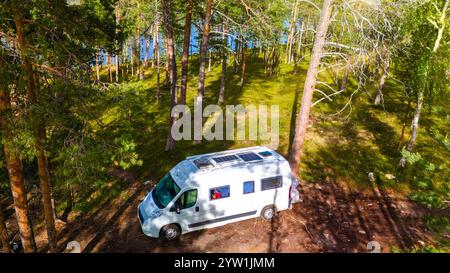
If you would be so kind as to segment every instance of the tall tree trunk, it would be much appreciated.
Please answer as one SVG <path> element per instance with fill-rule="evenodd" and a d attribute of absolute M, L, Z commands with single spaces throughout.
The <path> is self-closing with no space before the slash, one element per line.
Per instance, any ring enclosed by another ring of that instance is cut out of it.
<path fill-rule="evenodd" d="M 18 155 L 11 151 L 10 150 L 9 145 L 4 145 L 4 149 L 5 157 L 7 161 L 7 166 L 12 194 L 13 195 L 14 205 L 15 210 L 19 228 L 19 231 L 24 252 L 29 253 L 37 251 L 35 242 L 34 238 L 34 234 L 31 222 L 28 215 L 27 201 L 25 187 L 24 183 L 22 165 Z"/>
<path fill-rule="evenodd" d="M 134 74 L 135 68 L 134 70 L 135 60 L 135 51 L 136 45 L 135 40 L 132 36 L 131 41 L 131 45 L 130 56 L 131 72 L 131 77 L 134 78 Z"/>
<path fill-rule="evenodd" d="M 112 77 L 111 62 L 111 56 L 108 51 L 107 53 L 106 51 L 107 61 L 107 67 L 108 81 L 111 82 L 112 82 Z"/>
<path fill-rule="evenodd" d="M 95 58 L 96 64 L 96 81 L 97 83 L 100 82 L 100 74 L 99 59 L 99 51 L 97 51 L 96 54 L 96 60 Z"/>
<path fill-rule="evenodd" d="M 306 23 L 305 22 L 302 17 L 301 21 L 300 32 L 300 33 L 298 41 L 297 54 L 297 60 L 294 61 L 297 63 L 301 57 L 301 51 L 303 43 L 303 34 L 305 30 Z"/>
<path fill-rule="evenodd" d="M 248 40 L 248 34 L 247 32 L 245 39 L 242 44 L 241 60 L 242 64 L 241 72 L 240 87 L 242 88 L 244 84 L 245 80 L 246 70 L 246 65 L 247 61 L 246 60 L 247 56 Z"/>
<path fill-rule="evenodd" d="M 3 143 L 3 148 L 6 161 L 12 195 L 14 203 L 14 207 L 18 224 L 21 241 L 25 252 L 36 252 L 36 247 L 32 225 L 28 215 L 27 200 L 22 170 L 22 165 L 19 156 L 14 150 L 9 148 L 9 143 Z M 11 130 L 8 130 L 9 124 L 6 113 L 11 111 L 11 106 L 9 94 L 4 85 L 0 82 L 0 124 L 3 131 L 2 133 L 7 133 Z"/>
<path fill-rule="evenodd" d="M 57 248 L 56 233 L 54 214 L 52 202 L 47 160 L 44 149 L 41 142 L 46 139 L 45 126 L 43 122 L 40 118 L 30 117 L 31 122 L 33 127 L 35 142 L 36 155 L 38 163 L 38 173 L 40 181 L 40 187 L 44 210 L 44 216 L 46 223 L 49 247 L 51 252 L 56 252 Z M 34 104 L 37 102 L 36 89 L 37 80 L 30 60 L 29 59 L 28 50 L 25 37 L 22 18 L 20 17 L 19 13 L 15 13 L 14 17 L 15 19 L 17 40 L 18 42 L 20 54 L 23 62 L 23 69 L 25 73 L 26 87 L 26 95 L 29 104 Z"/>
<path fill-rule="evenodd" d="M 187 83 L 188 73 L 188 67 L 189 53 L 191 28 L 192 8 L 192 0 L 188 0 L 187 2 L 185 23 L 184 36 L 183 52 L 181 66 L 182 64 L 181 71 L 181 85 L 180 100 L 180 104 L 186 104 Z"/>
<path fill-rule="evenodd" d="M 171 109 L 176 105 L 177 91 L 177 69 L 176 64 L 174 43 L 173 30 L 172 26 L 173 24 L 172 17 L 170 11 L 170 0 L 163 0 L 162 2 L 163 10 L 163 14 L 165 26 L 166 27 L 167 39 L 168 62 L 170 62 L 171 87 Z M 175 141 L 171 133 L 171 128 L 175 120 L 170 111 L 169 116 L 170 114 L 169 123 L 169 130 L 165 150 L 170 150 L 175 148 Z"/>
<path fill-rule="evenodd" d="M 11 253 L 12 251 L 12 250 L 9 244 L 8 232 L 7 231 L 5 219 L 3 211 L 3 208 L 0 203 L 0 241 L 2 245 L 2 252 L 5 253 Z"/>
<path fill-rule="evenodd" d="M 293 50 L 292 50 L 295 43 L 295 35 L 297 30 L 297 26 L 298 8 L 298 1 L 296 0 L 294 4 L 293 15 L 292 28 L 291 30 L 292 32 L 290 36 L 291 37 L 289 45 L 288 56 L 288 63 L 290 64 L 292 61 Z"/>
<path fill-rule="evenodd" d="M 309 32 L 309 28 L 311 24 L 311 19 L 309 15 L 306 20 L 304 29 L 305 31 L 303 39 L 305 42 L 306 45 L 308 42 Z M 307 46 L 303 46 L 303 47 L 300 54 L 305 57 L 306 53 Z"/>
<path fill-rule="evenodd" d="M 410 153 L 415 143 L 418 133 L 420 116 L 423 103 L 424 96 L 424 92 L 419 92 L 418 95 L 417 100 L 416 107 L 412 121 L 411 126 L 411 135 L 410 140 L 406 148 L 406 149 Z M 398 166 L 405 167 L 406 163 L 406 158 L 402 157 Z"/>
<path fill-rule="evenodd" d="M 210 49 L 208 52 L 208 72 L 211 72 L 212 60 L 212 54 Z"/>
<path fill-rule="evenodd" d="M 388 77 L 390 68 L 389 64 L 386 64 L 386 67 L 383 69 L 379 84 L 377 91 L 377 94 L 374 101 L 374 105 L 378 105 L 382 104 L 384 106 L 383 90 L 386 79 Z"/>
<path fill-rule="evenodd" d="M 296 120 L 295 133 L 291 151 L 290 150 L 289 160 L 292 171 L 295 176 L 298 176 L 299 170 L 300 159 L 304 141 L 305 139 L 313 95 L 317 81 L 318 68 L 319 66 L 328 29 L 330 22 L 330 17 L 332 10 L 332 6 L 333 0 L 324 0 L 320 15 L 319 22 L 316 30 L 316 34 L 311 58 L 304 86 L 300 110 Z"/>
<path fill-rule="evenodd" d="M 126 78 L 128 81 L 129 69 L 129 62 L 128 49 L 129 49 L 128 45 L 128 41 L 126 40 L 125 39 L 124 52 L 124 62 L 122 63 L 125 63 L 125 75 L 123 75 L 123 81 Z"/>
<path fill-rule="evenodd" d="M 227 43 L 227 35 L 226 37 L 227 29 L 225 23 L 222 23 L 222 67 L 221 80 L 219 96 L 218 100 L 218 104 L 220 104 L 224 102 L 225 96 L 226 73 L 227 67 L 227 49 L 226 51 Z"/>
<path fill-rule="evenodd" d="M 119 8 L 119 3 L 116 7 L 115 11 L 116 19 L 116 31 L 115 29 L 116 36 L 116 40 L 115 47 L 116 51 L 115 58 L 115 82 L 118 83 L 119 81 L 119 54 L 120 56 L 119 51 L 120 48 L 118 42 L 118 29 L 120 22 L 121 16 Z"/>
<path fill-rule="evenodd" d="M 166 36 L 164 40 L 165 44 L 166 61 L 165 64 L 165 78 L 164 85 L 167 86 L 171 86 L 172 80 L 170 70 L 169 54 L 168 47 L 168 39 Z"/>
<path fill-rule="evenodd" d="M 212 6 L 213 0 L 206 0 L 206 4 L 205 19 L 204 28 L 202 38 L 200 61 L 199 75 L 198 86 L 198 100 L 200 105 L 202 105 L 203 98 L 205 90 L 205 71 L 206 59 L 206 55 L 208 51 L 208 47 L 210 27 L 210 23 Z"/>
<path fill-rule="evenodd" d="M 146 40 L 145 51 L 145 55 L 144 66 L 144 70 L 148 67 L 149 59 L 150 42 L 151 33 L 153 33 L 153 29 L 152 31 L 153 26 L 151 26 L 150 33 L 150 35 L 146 35 L 149 37 L 146 37 L 145 42 Z"/>
<path fill-rule="evenodd" d="M 115 82 L 118 83 L 119 81 L 119 68 L 120 70 L 119 65 L 119 54 L 118 54 L 116 55 L 115 56 Z"/>
<path fill-rule="evenodd" d="M 153 28 L 153 42 L 151 58 L 151 66 L 153 69 L 155 65 L 156 55 L 156 49 L 158 42 L 158 26 L 157 20 L 155 20 Z"/>
<path fill-rule="evenodd" d="M 237 60 L 239 44 L 239 36 L 237 33 L 235 40 L 235 47 L 233 55 L 234 55 L 233 66 L 233 73 L 236 74 L 237 72 L 237 61 L 239 60 Z"/>
<path fill-rule="evenodd" d="M 152 62 L 156 57 L 157 75 L 157 80 L 156 84 L 157 94 L 157 100 L 159 103 L 160 95 L 160 59 L 159 40 L 159 21 L 158 16 L 155 23 L 154 41 L 154 55 L 155 53 L 154 59 L 152 55 Z"/>
<path fill-rule="evenodd" d="M 140 56 L 140 46 L 141 48 L 140 39 L 140 30 L 138 30 L 137 33 L 136 41 L 135 54 L 134 53 L 135 57 L 136 73 L 136 79 L 138 80 L 142 78 L 141 71 L 140 63 L 141 65 Z"/>
<path fill-rule="evenodd" d="M 288 35 L 286 43 L 286 47 L 285 52 L 286 50 L 285 57 L 285 63 L 288 63 L 289 57 L 289 50 L 290 44 L 292 37 L 291 38 L 292 34 L 293 22 L 294 9 L 293 7 L 290 13 L 290 18 L 289 22 Z M 294 1 L 293 5 L 297 4 Z"/>
<path fill-rule="evenodd" d="M 0 83 L 0 137 L 4 137 L 7 132 L 8 123 L 7 116 L 7 111 L 10 110 L 10 103 L 9 94 L 7 88 L 7 84 L 3 83 Z M 7 229 L 4 215 L 3 210 L 3 205 L 0 200 L 0 241 L 2 245 L 2 251 L 5 253 L 9 253 L 12 251 L 10 247 Z M 4 69 L 3 65 L 2 56 L 0 56 L 0 70 Z M 6 161 L 10 160 L 5 155 Z"/>

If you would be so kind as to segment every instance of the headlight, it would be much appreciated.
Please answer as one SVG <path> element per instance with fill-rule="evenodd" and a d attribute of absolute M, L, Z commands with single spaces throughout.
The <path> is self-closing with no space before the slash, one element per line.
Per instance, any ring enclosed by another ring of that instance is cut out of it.
<path fill-rule="evenodd" d="M 153 219 L 155 218 L 159 218 L 157 217 L 161 216 L 161 212 L 158 210 L 154 210 L 149 216 L 149 218 Z"/>

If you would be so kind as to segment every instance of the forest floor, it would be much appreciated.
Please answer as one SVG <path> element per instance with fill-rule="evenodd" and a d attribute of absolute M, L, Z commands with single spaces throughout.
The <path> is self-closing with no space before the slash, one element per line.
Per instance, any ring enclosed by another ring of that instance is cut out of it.
<path fill-rule="evenodd" d="M 294 205 L 292 210 L 281 211 L 278 217 L 269 222 L 258 218 L 242 221 L 215 228 L 188 233 L 175 242 L 166 242 L 160 239 L 146 237 L 142 232 L 136 213 L 137 206 L 151 188 L 136 181 L 129 175 L 128 198 L 109 202 L 90 215 L 80 216 L 70 221 L 70 225 L 60 227 L 59 244 L 64 247 L 70 240 L 80 242 L 82 252 L 367 252 L 367 242 L 376 240 L 380 245 L 382 252 L 390 252 L 394 249 L 408 249 L 434 243 L 433 234 L 420 220 L 427 213 L 425 209 L 380 187 L 374 186 L 369 190 L 355 191 L 340 183 L 331 182 L 317 183 L 308 183 L 300 186 L 303 201 Z"/>
<path fill-rule="evenodd" d="M 368 241 L 378 241 L 382 252 L 406 251 L 431 245 L 439 245 L 440 240 L 425 223 L 425 217 L 434 213 L 410 200 L 411 180 L 399 176 L 398 165 L 401 147 L 409 136 L 407 131 L 402 143 L 401 139 L 405 106 L 402 89 L 393 81 L 387 81 L 384 93 L 385 107 L 373 107 L 374 86 L 354 95 L 355 81 L 350 79 L 348 91 L 330 101 L 324 101 L 314 107 L 303 153 L 300 173 L 303 202 L 294 205 L 293 209 L 281 212 L 278 218 L 270 223 L 258 218 L 234 223 L 221 227 L 189 233 L 176 242 L 168 242 L 146 237 L 141 231 L 136 212 L 139 203 L 158 180 L 172 167 L 187 156 L 236 148 L 266 144 L 261 142 L 241 141 L 205 141 L 200 145 L 193 145 L 192 141 L 178 141 L 174 151 L 164 152 L 169 112 L 169 95 L 163 87 L 161 100 L 156 102 L 155 75 L 150 73 L 144 81 L 134 81 L 103 91 L 101 99 L 91 102 L 102 121 L 111 135 L 128 135 L 136 144 L 136 150 L 144 164 L 125 171 L 114 170 L 113 179 L 86 200 L 77 200 L 76 208 L 68 214 L 67 224 L 58 220 L 59 244 L 63 249 L 72 240 L 79 241 L 83 252 L 367 252 Z M 226 104 L 251 104 L 280 105 L 280 144 L 277 151 L 287 157 L 292 140 L 294 124 L 303 82 L 308 64 L 304 62 L 294 71 L 291 65 L 282 65 L 279 75 L 271 77 L 265 76 L 263 62 L 255 57 L 249 62 L 247 78 L 244 88 L 239 88 L 239 74 L 233 74 L 231 65 L 227 72 Z M 434 126 L 443 132 L 450 131 L 450 108 L 442 107 L 424 112 L 420 132 L 415 149 L 429 161 L 441 166 L 439 170 L 441 181 L 450 175 L 448 151 L 426 131 Z M 216 65 L 207 75 L 206 83 L 205 104 L 216 104 L 220 81 L 220 65 Z M 40 249 L 45 251 L 45 231 L 38 195 L 30 209 L 34 212 L 36 239 Z M 190 76 L 188 84 L 188 106 L 192 109 L 198 77 Z M 198 62 L 194 57 L 190 64 L 190 75 L 198 73 Z M 324 75 L 321 80 L 333 84 L 333 75 Z M 60 203 L 57 212 L 60 217 L 66 204 Z M 377 182 L 369 182 L 368 173 L 373 173 Z M 12 206 L 7 214 L 12 218 Z M 315 94 L 315 100 L 320 99 L 320 94 Z M 341 110 L 350 101 L 350 107 Z M 13 230 L 14 220 L 8 227 Z M 148 179 L 153 183 L 142 183 Z"/>

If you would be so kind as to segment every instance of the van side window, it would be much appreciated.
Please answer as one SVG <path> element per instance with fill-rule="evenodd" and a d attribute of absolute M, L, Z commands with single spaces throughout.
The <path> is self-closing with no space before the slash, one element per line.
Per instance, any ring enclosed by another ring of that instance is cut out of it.
<path fill-rule="evenodd" d="M 282 187 L 282 176 L 275 176 L 277 177 L 273 177 L 261 179 L 261 189 L 262 191 L 267 190 L 278 188 Z"/>
<path fill-rule="evenodd" d="M 247 181 L 243 183 L 243 194 L 253 193 L 254 191 L 254 181 Z"/>
<path fill-rule="evenodd" d="M 196 189 L 192 189 L 185 192 L 177 199 L 176 204 L 178 208 L 182 209 L 186 209 L 191 207 L 195 205 L 197 200 L 197 191 Z"/>
<path fill-rule="evenodd" d="M 230 195 L 230 186 L 228 185 L 226 186 L 224 186 L 213 188 L 210 189 L 210 200 L 215 200 L 229 197 Z"/>

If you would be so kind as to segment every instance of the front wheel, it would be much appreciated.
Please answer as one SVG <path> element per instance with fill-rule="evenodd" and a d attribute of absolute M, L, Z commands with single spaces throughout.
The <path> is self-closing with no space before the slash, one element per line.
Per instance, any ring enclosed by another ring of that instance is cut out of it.
<path fill-rule="evenodd" d="M 267 205 L 269 206 L 264 207 L 261 212 L 261 216 L 264 220 L 268 221 L 272 219 L 275 216 L 276 212 L 276 207 L 272 205 Z"/>
<path fill-rule="evenodd" d="M 179 237 L 181 233 L 180 229 L 177 225 L 173 224 L 171 224 L 164 226 L 161 230 L 160 235 L 163 239 L 167 241 L 171 241 L 176 239 L 179 238 Z"/>

